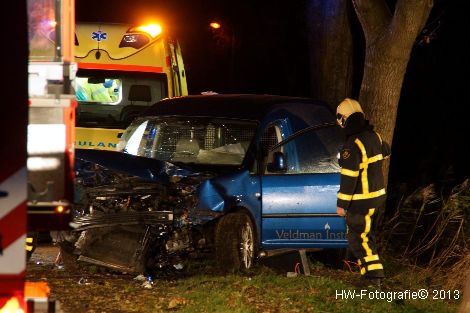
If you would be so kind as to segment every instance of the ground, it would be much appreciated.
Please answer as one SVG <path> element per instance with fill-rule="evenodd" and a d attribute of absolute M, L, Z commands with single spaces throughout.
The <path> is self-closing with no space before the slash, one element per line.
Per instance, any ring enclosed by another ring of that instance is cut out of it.
<path fill-rule="evenodd" d="M 60 306 L 58 313 L 103 312 L 109 313 L 128 312 L 310 312 L 455 312 L 460 301 L 451 294 L 444 294 L 444 299 L 421 299 L 386 299 L 393 291 L 418 290 L 424 282 L 412 272 L 400 272 L 393 273 L 383 291 L 383 299 L 378 299 L 371 294 L 361 299 L 356 295 L 354 299 L 346 298 L 346 293 L 357 291 L 353 284 L 360 275 L 354 270 L 332 268 L 315 261 L 311 263 L 311 276 L 300 275 L 292 277 L 263 266 L 256 267 L 251 273 L 225 274 L 219 272 L 211 262 L 196 260 L 186 263 L 184 270 L 164 273 L 152 278 L 147 278 L 133 274 L 119 273 L 87 264 L 80 264 L 75 268 L 68 268 L 57 263 L 58 248 L 50 243 L 42 243 L 36 250 L 27 264 L 27 281 L 47 281 L 51 290 L 50 297 L 57 299 Z M 431 294 L 432 287 L 426 286 Z"/>

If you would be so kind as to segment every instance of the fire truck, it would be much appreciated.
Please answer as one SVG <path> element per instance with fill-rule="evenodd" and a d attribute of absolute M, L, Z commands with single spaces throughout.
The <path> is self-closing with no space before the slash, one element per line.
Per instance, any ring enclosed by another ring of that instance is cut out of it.
<path fill-rule="evenodd" d="M 83 149 L 115 150 L 120 136 L 135 116 L 163 98 L 188 95 L 184 65 L 180 46 L 174 35 L 160 23 L 155 22 L 138 25 L 103 23 L 85 23 L 77 22 L 75 42 L 75 60 L 78 66 L 76 85 L 76 96 L 78 103 L 75 147 Z"/>
<path fill-rule="evenodd" d="M 75 21 L 74 0 L 27 0 L 24 5 L 19 4 L 9 7 L 16 12 L 7 11 L 6 18 L 10 23 L 9 27 L 15 26 L 15 32 L 18 36 L 9 56 L 9 64 L 5 64 L 6 76 L 9 81 L 2 85 L 2 96 L 5 104 L 11 105 L 12 109 L 4 111 L 1 118 L 2 138 L 2 162 L 0 174 L 0 312 L 22 312 L 26 311 L 25 284 L 26 250 L 31 250 L 35 243 L 30 241 L 34 236 L 25 235 L 41 231 L 68 229 L 68 225 L 73 199 L 75 110 L 76 106 L 74 81 L 77 68 L 73 58 Z M 20 16 L 27 16 L 27 20 L 22 21 Z"/>
<path fill-rule="evenodd" d="M 28 154 L 27 164 L 28 174 L 28 231 L 47 231 L 53 229 L 67 229 L 73 200 L 74 168 L 74 151 L 75 111 L 76 103 L 74 91 L 74 83 L 76 70 L 76 64 L 73 60 L 74 14 L 71 0 L 63 0 L 58 2 L 53 0 L 28 0 L 29 24 L 29 60 L 28 69 L 29 113 L 27 150 Z"/>

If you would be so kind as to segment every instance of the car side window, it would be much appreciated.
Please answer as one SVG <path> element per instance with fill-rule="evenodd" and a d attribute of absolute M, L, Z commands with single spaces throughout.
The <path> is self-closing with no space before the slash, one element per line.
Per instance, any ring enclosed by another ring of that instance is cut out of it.
<path fill-rule="evenodd" d="M 260 140 L 260 147 L 264 154 L 263 157 L 265 160 L 266 155 L 272 148 L 274 146 L 281 142 L 282 140 L 281 130 L 279 126 L 274 124 L 271 124 L 271 125 L 267 127 Z M 268 154 L 267 162 L 272 162 L 272 155 Z M 284 147 L 283 146 L 278 149 L 280 151 L 284 151 Z M 265 174 L 269 174 L 269 173 L 265 171 Z M 264 167 L 266 166 L 266 162 L 265 161 Z"/>
<path fill-rule="evenodd" d="M 274 156 L 278 152 L 282 153 L 286 166 L 286 170 L 282 174 L 306 174 L 327 173 L 335 173 L 340 171 L 338 160 L 338 153 L 342 144 L 342 138 L 339 129 L 335 127 L 328 127 L 306 132 L 297 136 L 269 152 L 265 173 L 268 174 L 281 174 L 278 172 L 269 172 L 269 163 L 273 162 Z"/>
<path fill-rule="evenodd" d="M 282 141 L 281 131 L 280 130 L 279 126 L 275 125 L 270 125 L 266 130 L 262 136 L 260 140 L 260 143 L 263 148 L 267 150 L 264 151 L 269 151 L 273 146 Z"/>

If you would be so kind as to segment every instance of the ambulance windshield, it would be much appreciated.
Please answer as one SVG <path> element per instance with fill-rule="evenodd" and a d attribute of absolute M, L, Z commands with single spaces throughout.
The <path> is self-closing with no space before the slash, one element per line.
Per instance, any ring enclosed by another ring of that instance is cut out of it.
<path fill-rule="evenodd" d="M 168 96 L 166 78 L 165 74 L 121 71 L 91 70 L 79 69 L 75 82 L 75 93 L 78 104 L 77 113 L 77 126 L 82 127 L 119 128 L 125 128 L 133 119 L 137 115 L 144 111 L 151 105 Z"/>

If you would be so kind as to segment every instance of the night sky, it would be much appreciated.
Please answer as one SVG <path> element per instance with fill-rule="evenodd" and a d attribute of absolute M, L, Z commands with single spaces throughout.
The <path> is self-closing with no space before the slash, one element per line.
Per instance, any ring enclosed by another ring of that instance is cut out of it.
<path fill-rule="evenodd" d="M 190 94 L 210 90 L 222 93 L 259 93 L 301 96 L 311 96 L 309 77 L 307 33 L 308 17 L 306 13 L 308 0 L 284 1 L 233 1 L 197 0 L 155 1 L 143 0 L 106 2 L 102 1 L 76 0 L 76 21 L 92 21 L 141 23 L 146 16 L 159 19 L 174 32 L 181 43 Z M 470 142 L 467 137 L 470 133 L 468 108 L 470 101 L 466 93 L 469 88 L 469 41 L 467 12 L 464 8 L 465 0 L 437 0 L 422 36 L 418 38 L 413 50 L 403 85 L 393 146 L 390 180 L 394 184 L 407 183 L 410 189 L 438 181 L 454 183 L 470 176 L 465 146 Z M 217 18 L 226 28 L 226 34 L 214 33 L 209 26 L 209 22 Z M 425 43 L 427 37 L 430 41 Z"/>

